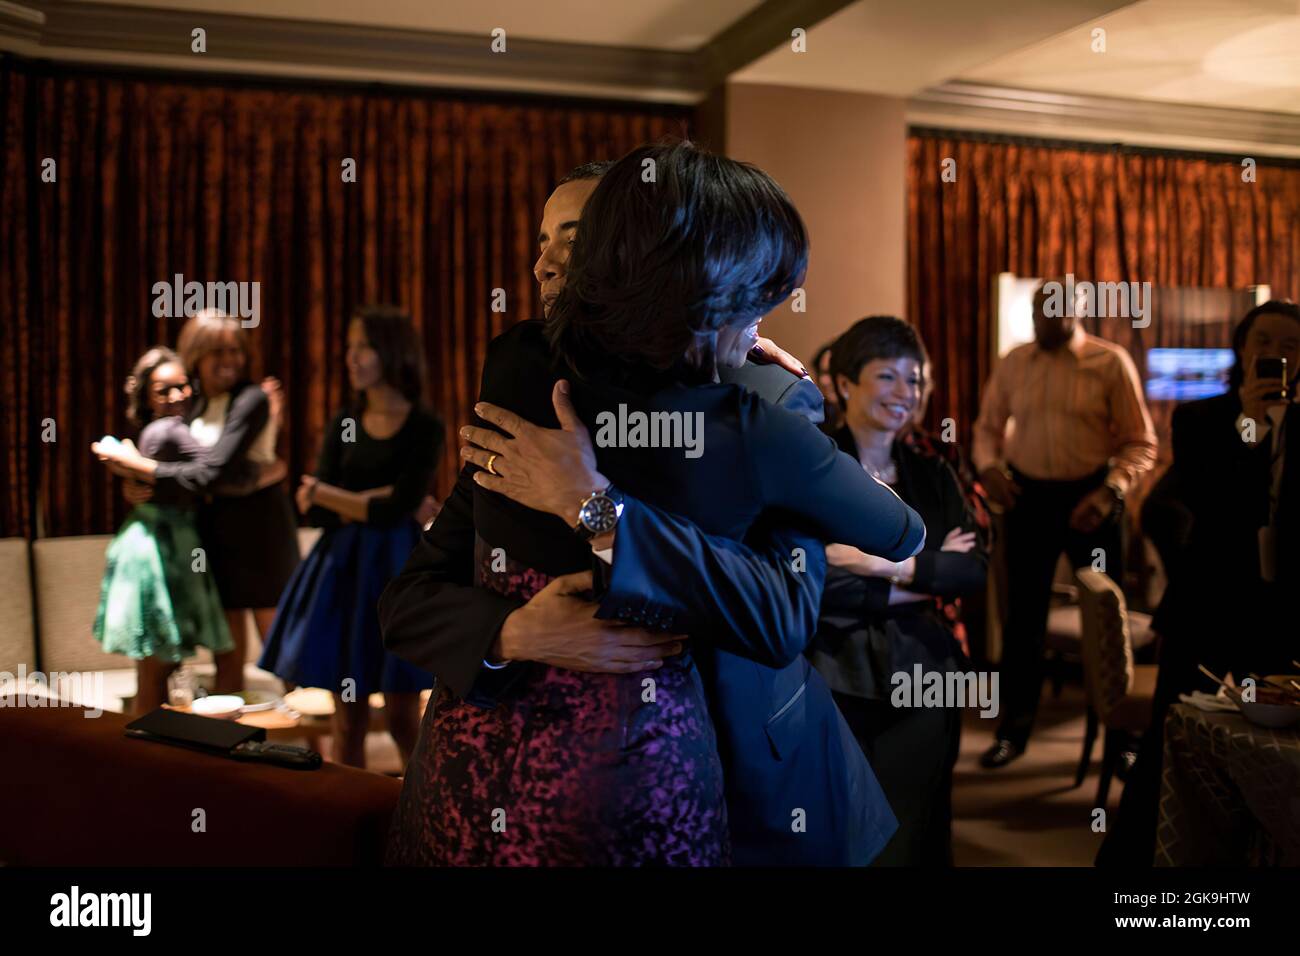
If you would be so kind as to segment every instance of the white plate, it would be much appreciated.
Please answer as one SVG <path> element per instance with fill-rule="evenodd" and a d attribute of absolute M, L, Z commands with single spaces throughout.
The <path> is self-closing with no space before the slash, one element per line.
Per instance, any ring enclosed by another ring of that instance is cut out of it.
<path fill-rule="evenodd" d="M 212 695 L 205 697 L 194 699 L 191 709 L 193 713 L 198 715 L 217 718 L 224 718 L 236 716 L 244 705 L 244 701 L 239 697 L 232 695 Z"/>
<path fill-rule="evenodd" d="M 282 699 L 277 695 L 265 691 L 255 690 L 245 690 L 232 695 L 240 698 L 243 703 L 240 711 L 245 714 L 274 710 L 280 704 Z"/>

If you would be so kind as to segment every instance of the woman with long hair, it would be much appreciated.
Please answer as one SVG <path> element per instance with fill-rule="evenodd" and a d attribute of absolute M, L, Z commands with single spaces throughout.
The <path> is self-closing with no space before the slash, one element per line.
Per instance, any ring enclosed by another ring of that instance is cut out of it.
<path fill-rule="evenodd" d="M 335 760 L 365 767 L 365 740 L 370 718 L 369 694 L 382 691 L 387 725 L 406 764 L 418 736 L 420 691 L 433 686 L 433 678 L 385 651 L 377 615 L 378 598 L 389 580 L 399 571 L 419 537 L 420 527 L 414 516 L 428 489 L 443 442 L 443 425 L 423 404 L 424 379 L 421 344 L 408 315 L 392 307 L 371 306 L 358 310 L 347 327 L 347 369 L 353 397 L 335 417 L 324 435 L 315 474 L 303 476 L 296 497 L 299 511 L 325 531 L 286 587 L 259 666 L 294 684 L 332 689 L 335 699 Z"/>
<path fill-rule="evenodd" d="M 623 492 L 693 520 L 703 531 L 739 540 L 764 513 L 777 508 L 834 539 L 898 559 L 917 550 L 924 535 L 916 515 L 802 417 L 767 404 L 740 386 L 717 384 L 717 368 L 741 364 L 757 337 L 757 323 L 799 284 L 807 262 L 807 237 L 800 217 L 780 187 L 762 171 L 682 143 L 641 147 L 611 166 L 586 203 L 568 267 L 568 281 L 546 323 L 521 322 L 490 344 L 480 398 L 544 427 L 557 427 L 551 393 L 559 379 L 572 379 L 571 396 L 578 415 L 594 436 L 601 484 L 587 501 L 545 514 L 478 487 L 473 494 L 476 557 L 466 579 L 513 599 L 526 600 L 558 576 L 592 568 L 592 545 L 613 530 Z M 393 863 L 445 865 L 721 865 L 731 860 L 717 746 L 695 662 L 688 649 L 649 675 L 585 673 L 540 665 L 527 668 L 491 710 L 454 697 L 445 687 L 427 711 L 394 820 L 389 856 Z"/>

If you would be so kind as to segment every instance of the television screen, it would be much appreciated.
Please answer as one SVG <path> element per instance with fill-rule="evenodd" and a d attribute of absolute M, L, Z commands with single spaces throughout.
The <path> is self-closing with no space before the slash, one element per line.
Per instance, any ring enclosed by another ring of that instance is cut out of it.
<path fill-rule="evenodd" d="M 1233 351 L 1228 348 L 1153 348 L 1146 352 L 1147 376 L 1145 385 L 1147 397 L 1152 400 L 1184 401 L 1215 396 L 1227 392 L 1229 371 L 1233 363 Z"/>

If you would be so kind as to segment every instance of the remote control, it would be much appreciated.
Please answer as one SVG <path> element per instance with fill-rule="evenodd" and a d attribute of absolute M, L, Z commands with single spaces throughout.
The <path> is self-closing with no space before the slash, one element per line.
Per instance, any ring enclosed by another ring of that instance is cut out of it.
<path fill-rule="evenodd" d="M 305 770 L 319 769 L 322 764 L 321 754 L 303 747 L 254 741 L 249 741 L 233 748 L 230 752 L 230 756 L 235 759 L 255 762 L 272 763 L 292 769 Z"/>

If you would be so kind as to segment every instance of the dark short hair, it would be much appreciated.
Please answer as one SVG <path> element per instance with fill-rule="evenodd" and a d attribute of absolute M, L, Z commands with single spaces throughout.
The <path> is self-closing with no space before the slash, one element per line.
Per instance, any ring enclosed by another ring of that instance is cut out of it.
<path fill-rule="evenodd" d="M 864 366 L 873 360 L 882 359 L 912 358 L 922 367 L 927 360 L 927 354 L 922 341 L 914 326 L 895 316 L 876 315 L 858 321 L 831 344 L 831 373 L 833 378 L 843 375 L 853 382 L 857 382 Z M 836 389 L 836 397 L 842 406 L 844 401 Z"/>
<path fill-rule="evenodd" d="M 1274 314 L 1289 318 L 1300 324 L 1300 304 L 1287 300 L 1270 300 L 1254 307 L 1243 317 L 1233 330 L 1232 347 L 1234 354 L 1234 362 L 1230 371 L 1229 382 L 1230 387 L 1235 389 L 1241 385 L 1245 377 L 1245 370 L 1243 366 L 1242 353 L 1248 335 L 1256 320 L 1261 316 L 1267 314 Z"/>
<path fill-rule="evenodd" d="M 801 217 L 781 187 L 759 168 L 708 152 L 685 140 L 639 146 L 609 168 L 586 203 L 567 269 L 567 283 L 557 298 L 546 327 L 556 354 L 581 375 L 584 357 L 668 371 L 681 380 L 712 377 L 716 332 L 752 322 L 785 300 L 801 282 L 807 265 L 808 239 Z M 693 348 L 694 362 L 685 360 Z"/>
<path fill-rule="evenodd" d="M 582 181 L 601 178 L 614 166 L 615 162 L 611 160 L 605 160 L 582 164 L 574 168 L 556 183 L 556 188 L 572 181 Z"/>
<path fill-rule="evenodd" d="M 165 346 L 155 346 L 144 353 L 136 362 L 124 385 L 124 390 L 127 397 L 126 416 L 129 423 L 141 428 L 153 419 L 152 407 L 149 401 L 149 393 L 152 376 L 159 367 L 172 362 L 184 369 L 185 365 L 178 354 Z"/>
<path fill-rule="evenodd" d="M 417 405 L 423 402 L 425 369 L 422 345 L 408 313 L 396 306 L 379 304 L 364 305 L 353 312 L 352 318 L 361 321 L 368 342 L 378 355 L 384 380 L 389 385 L 396 389 L 409 401 Z M 359 406 L 364 404 L 364 396 L 355 396 Z"/>

